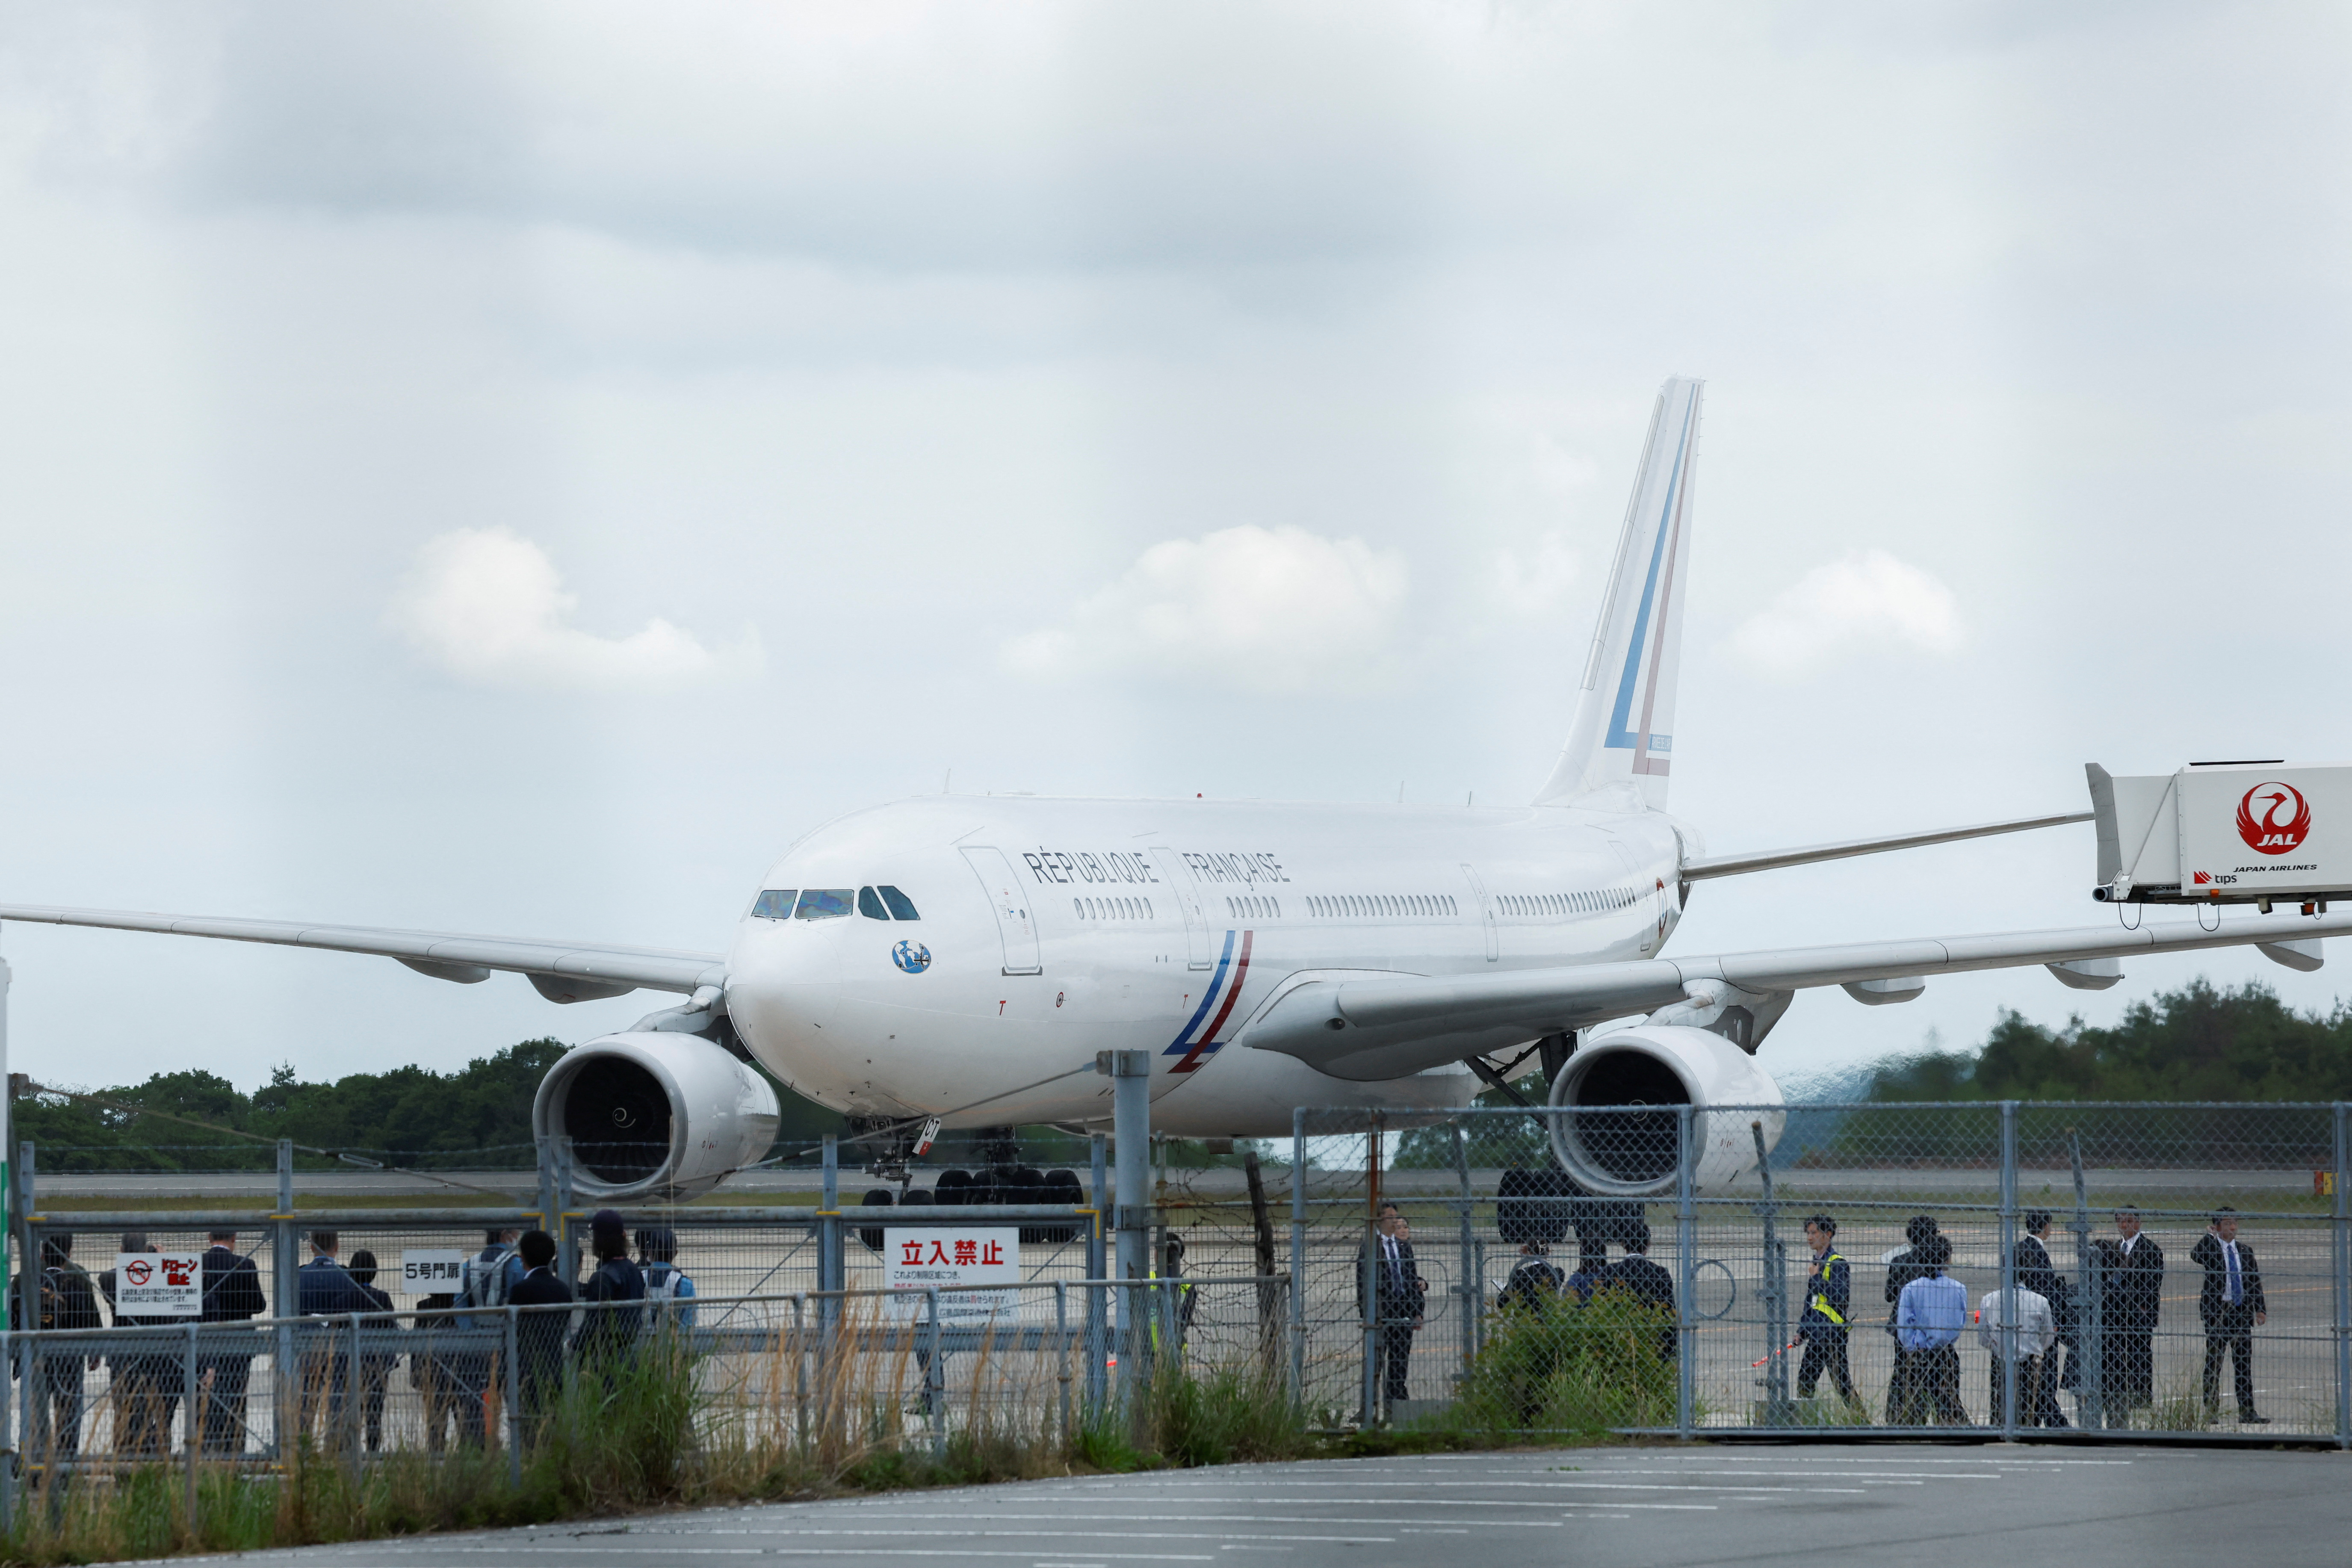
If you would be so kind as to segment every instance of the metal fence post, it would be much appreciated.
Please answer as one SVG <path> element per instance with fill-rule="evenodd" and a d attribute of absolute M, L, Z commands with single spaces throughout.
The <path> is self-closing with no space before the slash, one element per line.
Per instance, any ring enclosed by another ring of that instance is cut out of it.
<path fill-rule="evenodd" d="M 944 1371 L 940 1331 L 939 1291 L 935 1286 L 926 1289 L 928 1319 L 929 1359 L 924 1372 L 926 1405 L 931 1418 L 934 1457 L 943 1458 L 947 1448 L 947 1426 L 944 1393 Z"/>
<path fill-rule="evenodd" d="M 794 1377 L 795 1427 L 797 1447 L 804 1457 L 811 1444 L 808 1403 L 808 1351 L 806 1336 L 806 1296 L 797 1292 L 793 1297 Z"/>
<path fill-rule="evenodd" d="M 822 1188 L 818 1225 L 819 1342 L 823 1355 L 831 1356 L 843 1312 L 843 1300 L 838 1292 L 845 1289 L 845 1234 L 840 1215 L 839 1185 L 839 1142 L 837 1134 L 827 1133 L 822 1139 Z"/>
<path fill-rule="evenodd" d="M 1108 1139 L 1098 1131 L 1090 1136 L 1090 1196 L 1096 1212 L 1087 1236 L 1087 1278 L 1097 1280 L 1108 1278 L 1108 1256 L 1109 1205 Z M 1108 1304 L 1101 1287 L 1088 1288 L 1085 1302 L 1087 1365 L 1085 1395 L 1088 1411 L 1100 1410 L 1108 1393 Z"/>
<path fill-rule="evenodd" d="M 1059 1388 L 1059 1439 L 1066 1448 L 1070 1441 L 1072 1412 L 1072 1377 L 1069 1367 L 1070 1343 L 1067 1308 L 1067 1281 L 1054 1280 L 1055 1317 L 1056 1376 Z"/>
<path fill-rule="evenodd" d="M 362 1479 L 363 1402 L 361 1395 L 362 1361 L 361 1314 L 354 1312 L 349 1315 L 350 1351 L 341 1389 L 342 1414 L 349 1438 L 349 1465 L 355 1491 Z M 332 1409 L 334 1391 L 331 1380 L 330 1405 Z"/>
<path fill-rule="evenodd" d="M 2079 1129 L 2069 1127 L 2068 1137 L 2076 1212 L 2072 1227 L 2075 1234 L 2078 1297 L 2078 1345 L 2082 1368 L 2077 1379 L 2077 1404 L 2082 1426 L 2088 1430 L 2105 1426 L 2104 1401 L 2104 1308 L 2101 1287 L 2103 1282 L 2095 1272 L 2086 1184 L 2081 1152 Z"/>
<path fill-rule="evenodd" d="M 1307 1157 L 1306 1109 L 1294 1107 L 1291 1173 L 1292 1198 L 1289 1257 L 1291 1282 L 1289 1293 L 1292 1383 L 1294 1397 L 1303 1401 L 1306 1395 L 1307 1309 L 1306 1297 Z"/>
<path fill-rule="evenodd" d="M 518 1489 L 521 1483 L 524 1426 L 520 1396 L 519 1342 L 519 1308 L 511 1304 L 503 1307 L 503 1392 L 507 1415 L 509 1483 Z"/>
<path fill-rule="evenodd" d="M 1763 1266 L 1761 1289 L 1766 1314 L 1769 1344 L 1765 1368 L 1767 1426 L 1780 1426 L 1790 1423 L 1787 1359 L 1786 1268 L 1785 1248 L 1777 1235 L 1777 1208 L 1769 1155 L 1759 1121 L 1751 1123 L 1763 1193 L 1757 1210 L 1762 1223 Z"/>
<path fill-rule="evenodd" d="M 556 1171 L 551 1135 L 541 1134 L 535 1138 L 535 1164 L 537 1178 L 536 1201 L 543 1228 L 551 1233 L 556 1227 L 558 1212 Z"/>
<path fill-rule="evenodd" d="M 198 1353 L 198 1324 L 188 1323 L 182 1366 L 183 1381 L 184 1444 L 186 1529 L 191 1546 L 201 1545 L 198 1520 L 198 1485 L 197 1464 L 201 1422 L 198 1408 L 197 1366 Z"/>
<path fill-rule="evenodd" d="M 559 1222 L 552 1229 L 559 1247 L 560 1277 L 566 1280 L 576 1280 L 579 1273 L 578 1249 L 572 1225 L 572 1217 L 576 1205 L 573 1186 L 573 1157 L 572 1139 L 559 1133 L 553 1137 L 556 1173 L 556 1194 Z"/>
<path fill-rule="evenodd" d="M 1696 1341 L 1693 1317 L 1696 1266 L 1695 1153 L 1696 1109 L 1686 1101 L 1677 1108 L 1678 1125 L 1677 1197 L 1677 1267 L 1676 1297 L 1678 1312 L 1677 1426 L 1682 1437 L 1693 1437 L 1695 1426 Z"/>
<path fill-rule="evenodd" d="M 293 1145 L 290 1139 L 279 1139 L 277 1152 L 278 1213 L 273 1215 L 273 1315 L 280 1320 L 274 1331 L 273 1369 L 273 1447 L 281 1464 L 291 1463 L 295 1447 L 290 1437 L 298 1424 L 299 1371 L 296 1364 L 294 1318 L 299 1312 L 299 1235 L 294 1209 Z"/>
<path fill-rule="evenodd" d="M 1474 1271 L 1475 1236 L 1473 1220 L 1474 1194 L 1464 1129 L 1458 1118 L 1451 1124 L 1452 1145 L 1459 1186 L 1459 1284 L 1457 1291 L 1461 1307 L 1459 1331 L 1463 1378 L 1468 1377 L 1475 1359 L 1474 1325 L 1483 1308 L 1483 1282 Z"/>
<path fill-rule="evenodd" d="M 1117 1190 L 1117 1279 L 1144 1279 L 1150 1277 L 1147 1190 L 1150 1150 L 1149 1100 L 1152 1057 L 1149 1051 L 1129 1049 L 1098 1053 L 1097 1070 L 1112 1077 L 1114 1088 L 1114 1148 Z M 1134 1289 L 1122 1288 L 1116 1304 L 1118 1316 L 1118 1346 L 1127 1371 L 1149 1375 L 1149 1336 L 1143 1329 L 1151 1302 L 1137 1300 Z M 1123 1388 L 1136 1386 L 1133 1377 L 1122 1378 Z"/>
<path fill-rule="evenodd" d="M 2336 1403 L 2336 1436 L 2339 1448 L 2352 1448 L 2352 1103 L 2338 1101 L 2333 1104 L 2334 1200 L 2332 1223 Z"/>
<path fill-rule="evenodd" d="M 2000 1410 L 1995 1413 L 2007 1441 L 2015 1441 L 2019 1426 L 2017 1341 L 2021 1317 L 2015 1262 L 2019 1216 L 2018 1208 L 2018 1101 L 2005 1100 L 2000 1103 L 2000 1240 L 1998 1321 L 2002 1373 Z"/>

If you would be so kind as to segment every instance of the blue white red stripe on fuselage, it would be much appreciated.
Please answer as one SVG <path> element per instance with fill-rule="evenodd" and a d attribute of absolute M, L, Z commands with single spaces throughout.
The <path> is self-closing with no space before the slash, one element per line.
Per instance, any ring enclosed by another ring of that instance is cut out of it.
<path fill-rule="evenodd" d="M 1203 1000 L 1163 1055 L 1182 1057 L 1168 1069 L 1171 1074 L 1195 1071 L 1204 1058 L 1216 1052 L 1223 1042 L 1216 1038 L 1231 1016 L 1246 979 L 1254 940 L 1254 931 L 1226 931 L 1223 952 Z M 1239 940 L 1239 953 L 1235 953 L 1236 935 Z M 1203 1029 L 1203 1018 L 1211 1020 Z"/>

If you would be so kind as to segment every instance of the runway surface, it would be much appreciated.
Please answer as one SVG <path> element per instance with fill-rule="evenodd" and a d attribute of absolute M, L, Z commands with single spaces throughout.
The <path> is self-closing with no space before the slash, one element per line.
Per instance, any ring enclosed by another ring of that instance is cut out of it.
<path fill-rule="evenodd" d="M 2252 1563 L 2266 1568 L 2341 1567 L 2352 1531 L 2351 1458 L 2331 1453 L 1919 1446 L 1738 1447 L 1577 1450 L 1239 1467 L 908 1493 L 849 1500 L 734 1509 L 255 1554 L 301 1565 L 399 1564 L 405 1568 L 620 1568 L 620 1564 L 832 1560 L 886 1568 L 963 1561 L 1038 1568 L 1267 1562 L 1317 1568 L 1590 1561 L 1633 1568 L 1777 1563 L 1883 1568 L 1890 1563 L 2054 1560 L 2080 1568 Z"/>

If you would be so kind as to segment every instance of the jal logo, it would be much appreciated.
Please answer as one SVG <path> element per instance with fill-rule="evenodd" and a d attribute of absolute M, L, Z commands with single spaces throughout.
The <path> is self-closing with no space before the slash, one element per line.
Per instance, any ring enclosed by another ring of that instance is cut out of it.
<path fill-rule="evenodd" d="M 928 947 L 904 939 L 896 944 L 892 953 L 893 962 L 901 971 L 910 974 L 919 974 L 927 970 L 932 961 Z"/>
<path fill-rule="evenodd" d="M 2302 845 L 2310 830 L 2311 814 L 2307 800 L 2292 786 L 2276 781 L 2258 784 L 2244 795 L 2236 816 L 2236 827 L 2245 845 L 2258 852 L 2273 856 L 2287 854 Z"/>

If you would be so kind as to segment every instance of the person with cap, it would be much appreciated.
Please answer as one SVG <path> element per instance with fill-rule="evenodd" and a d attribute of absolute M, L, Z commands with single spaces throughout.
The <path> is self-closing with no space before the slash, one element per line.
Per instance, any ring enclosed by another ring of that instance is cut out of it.
<path fill-rule="evenodd" d="M 608 1208 L 596 1211 L 591 1220 L 591 1241 L 597 1266 L 577 1293 L 582 1303 L 643 1303 L 647 1294 L 645 1274 L 630 1258 L 625 1224 L 617 1212 Z M 644 1307 L 615 1305 L 588 1313 L 579 1336 L 578 1352 L 583 1369 L 608 1367 L 633 1350 L 643 1330 Z"/>
<path fill-rule="evenodd" d="M 635 1236 L 648 1308 L 656 1323 L 667 1323 L 688 1331 L 696 1326 L 696 1309 L 690 1304 L 697 1294 L 695 1283 L 676 1263 L 677 1242 L 675 1229 L 667 1226 L 639 1226 Z"/>
<path fill-rule="evenodd" d="M 1806 1304 L 1797 1329 L 1805 1347 L 1798 1375 L 1798 1397 L 1811 1398 L 1825 1371 L 1841 1399 L 1850 1405 L 1859 1403 L 1850 1370 L 1849 1314 L 1851 1304 L 1851 1268 L 1847 1259 L 1834 1250 L 1833 1239 L 1837 1227 L 1834 1217 L 1819 1214 L 1805 1220 L 1804 1233 L 1812 1255 L 1812 1267 L 1807 1281 Z"/>
<path fill-rule="evenodd" d="M 254 1342 L 244 1334 L 221 1333 L 217 1338 L 208 1335 L 197 1365 L 201 1397 L 200 1442 L 203 1452 L 216 1456 L 239 1454 L 245 1447 L 245 1415 Z M 234 1227 L 216 1227 L 208 1234 L 209 1246 L 201 1258 L 202 1293 L 199 1320 L 203 1324 L 242 1323 L 268 1311 L 269 1304 L 252 1258 L 236 1251 L 237 1234 Z"/>

